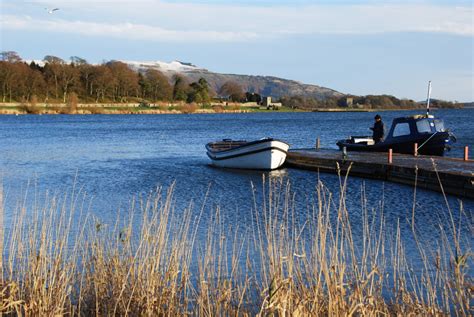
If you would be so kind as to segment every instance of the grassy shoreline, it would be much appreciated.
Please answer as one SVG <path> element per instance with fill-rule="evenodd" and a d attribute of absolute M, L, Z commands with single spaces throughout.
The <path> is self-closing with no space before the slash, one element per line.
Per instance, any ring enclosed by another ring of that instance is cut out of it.
<path fill-rule="evenodd" d="M 104 103 L 82 104 L 80 103 L 72 105 L 64 103 L 46 104 L 42 103 L 38 103 L 34 105 L 18 103 L 0 103 L 0 114 L 20 115 L 27 114 L 126 114 L 189 114 L 218 113 L 239 113 L 262 112 L 271 112 L 274 110 L 269 110 L 256 106 L 246 106 L 245 104 L 233 103 L 223 104 L 221 103 L 204 105 L 192 103 L 162 103 L 145 106 L 138 103 Z M 298 110 L 283 108 L 277 111 L 286 112 L 297 112 Z"/>
<path fill-rule="evenodd" d="M 2 247 L 9 250 L 2 262 L 2 281 L 0 289 L 0 313 L 16 315 L 183 315 L 283 316 L 288 315 L 360 315 L 369 316 L 392 315 L 470 315 L 473 283 L 468 267 L 472 264 L 472 251 L 462 247 L 455 224 L 440 224 L 441 240 L 438 248 L 431 249 L 418 238 L 415 222 L 412 233 L 423 265 L 415 271 L 404 247 L 406 237 L 402 238 L 399 225 L 389 234 L 383 215 L 378 217 L 362 202 L 362 229 L 352 229 L 345 201 L 345 181 L 341 179 L 341 191 L 336 199 L 321 182 L 316 189 L 317 201 L 307 211 L 307 220 L 301 224 L 296 217 L 299 212 L 292 203 L 291 186 L 282 179 L 270 179 L 263 187 L 264 201 L 251 211 L 255 223 L 241 234 L 224 226 L 219 208 L 201 211 L 197 214 L 190 208 L 175 210 L 173 186 L 166 190 L 160 189 L 144 201 L 137 201 L 130 211 L 107 224 L 90 216 L 82 209 L 84 198 L 78 193 L 70 193 L 64 197 L 46 197 L 44 203 L 25 204 L 19 206 Z M 201 219 L 204 212 L 211 214 L 209 222 L 202 228 Z M 354 231 L 361 231 L 360 244 L 355 243 Z M 197 231 L 204 229 L 204 241 L 197 239 Z M 75 220 L 79 213 L 81 221 Z M 0 187 L 0 202 L 3 196 Z M 0 203 L 0 214 L 4 212 Z"/>
<path fill-rule="evenodd" d="M 107 103 L 79 104 L 72 106 L 64 103 L 50 104 L 39 104 L 33 105 L 17 103 L 0 103 L 0 114 L 9 115 L 40 114 L 77 114 L 81 115 L 94 114 L 193 114 L 216 113 L 256 113 L 279 112 L 371 112 L 394 111 L 400 111 L 421 110 L 419 109 L 406 109 L 394 108 L 386 109 L 358 108 L 331 108 L 305 109 L 295 109 L 283 107 L 278 110 L 270 110 L 265 108 L 246 106 L 238 103 L 225 105 L 225 104 L 202 105 L 181 103 L 179 104 L 160 104 L 149 106 L 142 106 L 137 103 L 129 103 L 117 104 Z"/>

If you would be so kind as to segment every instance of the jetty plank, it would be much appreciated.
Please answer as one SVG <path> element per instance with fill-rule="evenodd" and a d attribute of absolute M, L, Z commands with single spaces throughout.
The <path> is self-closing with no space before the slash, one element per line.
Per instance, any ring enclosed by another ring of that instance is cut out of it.
<path fill-rule="evenodd" d="M 373 152 L 349 152 L 344 156 L 341 151 L 330 149 L 299 149 L 290 151 L 287 156 L 286 165 L 290 167 L 326 172 L 345 174 L 350 168 L 349 175 L 390 181 L 409 185 L 418 187 L 463 197 L 474 199 L 474 161 L 446 157 L 426 156 L 417 156 L 394 153 L 392 164 L 388 163 L 387 153 Z"/>

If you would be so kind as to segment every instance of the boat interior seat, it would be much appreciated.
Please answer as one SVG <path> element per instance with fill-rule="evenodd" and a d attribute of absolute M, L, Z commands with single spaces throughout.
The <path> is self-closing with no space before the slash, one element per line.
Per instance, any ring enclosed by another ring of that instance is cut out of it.
<path fill-rule="evenodd" d="M 235 147 L 243 145 L 247 143 L 246 141 L 222 141 L 220 142 L 215 142 L 211 144 L 210 143 L 210 148 L 215 151 L 221 151 L 223 150 L 235 148 Z"/>
<path fill-rule="evenodd" d="M 355 144 L 368 145 L 374 145 L 375 143 L 375 142 L 372 137 L 365 136 L 361 137 L 357 136 L 353 136 L 352 138 L 351 136 L 351 142 Z"/>

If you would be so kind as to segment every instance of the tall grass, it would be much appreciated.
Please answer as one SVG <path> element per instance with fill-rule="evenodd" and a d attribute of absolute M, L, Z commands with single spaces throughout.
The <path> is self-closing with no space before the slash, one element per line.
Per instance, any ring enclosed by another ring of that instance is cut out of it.
<path fill-rule="evenodd" d="M 472 292 L 474 285 L 467 266 L 472 264 L 469 236 L 463 244 L 459 229 L 452 223 L 439 225 L 441 238 L 436 249 L 429 249 L 418 236 L 414 225 L 411 237 L 402 237 L 400 225 L 396 225 L 393 234 L 388 228 L 382 210 L 369 207 L 365 199 L 361 200 L 362 228 L 352 228 L 346 201 L 346 180 L 341 179 L 340 193 L 333 195 L 320 181 L 315 189 L 316 200 L 305 210 L 298 210 L 290 183 L 281 178 L 265 180 L 262 188 L 253 188 L 255 195 L 263 196 L 262 201 L 254 197 L 254 206 L 250 212 L 253 219 L 251 227 L 229 227 L 219 208 L 213 210 L 203 207 L 197 211 L 191 202 L 187 208 L 178 210 L 173 186 L 165 190 L 161 188 L 145 199 L 134 201 L 127 212 L 108 222 L 92 217 L 87 210 L 87 195 L 73 191 L 59 198 L 50 194 L 21 201 L 13 212 L 13 221 L 5 229 L 5 238 L 0 245 L 3 252 L 0 291 L 0 313 L 16 315 L 150 315 L 316 315 L 472 315 Z M 404 245 L 408 238 L 416 242 L 422 266 L 414 271 Z M 0 187 L 0 219 L 3 225 L 4 203 Z M 206 223 L 201 220 L 203 213 L 212 214 Z"/>

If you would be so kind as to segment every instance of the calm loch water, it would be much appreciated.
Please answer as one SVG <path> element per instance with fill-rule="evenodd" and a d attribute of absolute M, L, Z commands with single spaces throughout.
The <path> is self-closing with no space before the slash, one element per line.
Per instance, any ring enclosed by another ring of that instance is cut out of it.
<path fill-rule="evenodd" d="M 203 203 L 210 209 L 220 205 L 223 218 L 230 225 L 238 220 L 242 227 L 252 220 L 250 209 L 254 205 L 251 184 L 261 189 L 262 173 L 267 177 L 283 177 L 289 181 L 295 194 L 297 210 L 305 211 L 314 200 L 316 183 L 320 180 L 337 196 L 340 182 L 336 175 L 288 169 L 269 172 L 218 169 L 209 165 L 204 146 L 208 142 L 224 138 L 245 139 L 256 139 L 269 136 L 287 141 L 294 148 L 314 147 L 316 137 L 320 137 L 322 146 L 336 148 L 335 142 L 352 134 L 362 135 L 371 133 L 368 128 L 372 125 L 374 113 L 254 113 L 248 114 L 156 115 L 108 115 L 0 116 L 0 178 L 4 188 L 6 227 L 18 201 L 27 188 L 35 187 L 38 192 L 46 190 L 61 192 L 69 189 L 75 184 L 91 197 L 90 212 L 100 219 L 115 219 L 118 209 L 127 210 L 130 200 L 138 196 L 147 194 L 158 186 L 167 187 L 176 182 L 175 197 L 177 206 L 185 206 L 192 200 L 197 207 Z M 358 178 L 350 178 L 348 184 L 348 207 L 355 229 L 360 223 L 362 187 L 369 207 L 383 206 L 388 226 L 395 225 L 399 219 L 403 230 L 409 230 L 407 219 L 411 218 L 413 203 L 413 187 Z M 429 239 L 438 240 L 437 221 L 446 218 L 447 206 L 441 194 L 418 189 L 416 205 L 417 215 L 416 219 L 420 234 Z M 447 155 L 461 157 L 463 145 L 474 146 L 474 109 L 468 110 L 442 110 L 436 112 L 454 132 L 458 140 L 457 146 Z M 411 114 L 415 112 L 381 112 L 387 130 L 394 117 Z M 463 200 L 462 207 L 470 219 L 474 210 L 474 200 Z M 455 197 L 448 197 L 449 207 L 455 211 L 461 208 L 461 200 Z M 469 230 L 469 223 L 461 224 L 464 234 L 472 234 Z"/>

